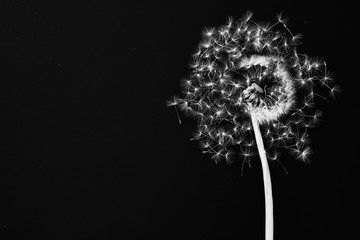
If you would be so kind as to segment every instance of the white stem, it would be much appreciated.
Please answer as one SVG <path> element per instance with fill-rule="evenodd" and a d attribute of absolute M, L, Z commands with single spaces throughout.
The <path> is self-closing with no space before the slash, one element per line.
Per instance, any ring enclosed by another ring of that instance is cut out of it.
<path fill-rule="evenodd" d="M 273 205 L 272 188 L 271 181 L 270 172 L 265 150 L 261 133 L 258 121 L 254 115 L 251 115 L 252 124 L 254 129 L 255 137 L 259 154 L 260 156 L 263 174 L 264 189 L 265 197 L 265 239 L 268 240 L 273 240 L 273 232 L 274 228 L 273 223 Z"/>

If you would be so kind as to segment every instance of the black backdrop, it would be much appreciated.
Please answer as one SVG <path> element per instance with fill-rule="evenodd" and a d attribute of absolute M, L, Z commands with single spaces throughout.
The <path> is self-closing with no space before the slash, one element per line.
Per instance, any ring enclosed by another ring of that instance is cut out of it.
<path fill-rule="evenodd" d="M 188 63 L 200 40 L 203 27 L 224 24 L 228 16 L 238 19 L 248 10 L 254 11 L 254 20 L 276 22 L 276 14 L 282 11 L 290 20 L 288 25 L 292 31 L 305 35 L 299 51 L 325 59 L 331 72 L 343 91 L 336 101 L 318 106 L 325 112 L 321 125 L 312 131 L 312 146 L 315 152 L 311 164 L 304 164 L 284 154 L 281 159 L 289 174 L 285 173 L 279 164 L 271 164 L 274 197 L 275 239 L 326 239 L 333 237 L 344 240 L 354 229 L 355 183 L 359 128 L 358 61 L 356 13 L 358 9 L 355 5 L 305 2 L 271 3 L 242 1 L 209 3 L 186 3 L 110 4 L 100 1 L 83 4 L 48 1 L 37 3 L 26 1 L 2 1 L 0 9 L 0 134 L 1 174 L 0 239 L 151 239 L 264 239 L 264 209 L 261 167 L 257 159 L 252 160 L 252 168 L 245 167 L 243 176 L 240 175 L 241 159 L 230 165 L 224 163 L 216 164 L 199 150 L 196 143 L 188 140 L 195 125 L 194 120 L 181 116 L 184 124 L 178 125 L 174 109 L 166 108 L 165 101 L 180 91 L 179 81 L 189 73 Z"/>

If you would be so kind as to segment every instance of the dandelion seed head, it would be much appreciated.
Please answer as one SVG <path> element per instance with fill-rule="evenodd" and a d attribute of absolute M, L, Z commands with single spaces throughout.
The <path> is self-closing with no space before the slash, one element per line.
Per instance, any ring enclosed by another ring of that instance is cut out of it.
<path fill-rule="evenodd" d="M 333 86 L 332 76 L 328 71 L 326 62 L 317 59 L 313 59 L 297 51 L 296 46 L 300 44 L 301 34 L 293 34 L 286 25 L 287 21 L 282 14 L 278 14 L 275 24 L 264 23 L 258 24 L 252 18 L 252 12 L 247 12 L 244 17 L 236 21 L 230 17 L 225 25 L 219 27 L 208 28 L 203 31 L 203 39 L 193 57 L 190 77 L 182 81 L 183 97 L 176 97 L 167 102 L 168 106 L 179 107 L 185 114 L 196 118 L 198 125 L 198 130 L 193 138 L 201 140 L 201 147 L 205 153 L 211 154 L 216 163 L 223 159 L 229 163 L 235 152 L 239 152 L 246 159 L 254 155 L 254 138 L 250 117 L 255 116 L 261 126 L 267 149 L 283 147 L 290 150 L 300 159 L 306 162 L 312 152 L 308 146 L 308 133 L 307 129 L 316 125 L 321 117 L 321 112 L 314 110 L 315 102 L 327 100 L 326 96 L 334 97 L 341 89 L 337 86 Z M 272 156 L 274 160 L 278 159 L 279 153 L 275 152 Z M 324 90 L 329 92 L 324 95 Z"/>

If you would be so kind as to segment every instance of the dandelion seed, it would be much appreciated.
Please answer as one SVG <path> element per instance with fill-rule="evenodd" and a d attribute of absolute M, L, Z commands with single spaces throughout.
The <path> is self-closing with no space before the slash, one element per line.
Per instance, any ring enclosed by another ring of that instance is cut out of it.
<path fill-rule="evenodd" d="M 341 91 L 340 86 L 336 85 L 331 88 L 330 89 L 329 96 L 333 98 L 335 98 L 339 93 L 340 95 Z"/>
<path fill-rule="evenodd" d="M 304 162 L 309 162 L 309 157 L 311 153 L 312 153 L 310 148 L 308 147 L 306 148 L 302 151 L 297 151 L 298 157 L 296 157 Z"/>

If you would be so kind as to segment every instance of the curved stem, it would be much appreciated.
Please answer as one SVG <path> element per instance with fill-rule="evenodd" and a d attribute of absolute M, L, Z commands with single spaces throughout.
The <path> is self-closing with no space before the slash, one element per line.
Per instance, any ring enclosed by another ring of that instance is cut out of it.
<path fill-rule="evenodd" d="M 252 125 L 253 125 L 257 146 L 261 161 L 263 176 L 264 187 L 265 201 L 265 239 L 268 240 L 273 240 L 273 232 L 274 228 L 273 223 L 273 204 L 272 189 L 270 172 L 265 150 L 261 133 L 258 120 L 257 120 L 255 116 L 251 115 Z"/>

